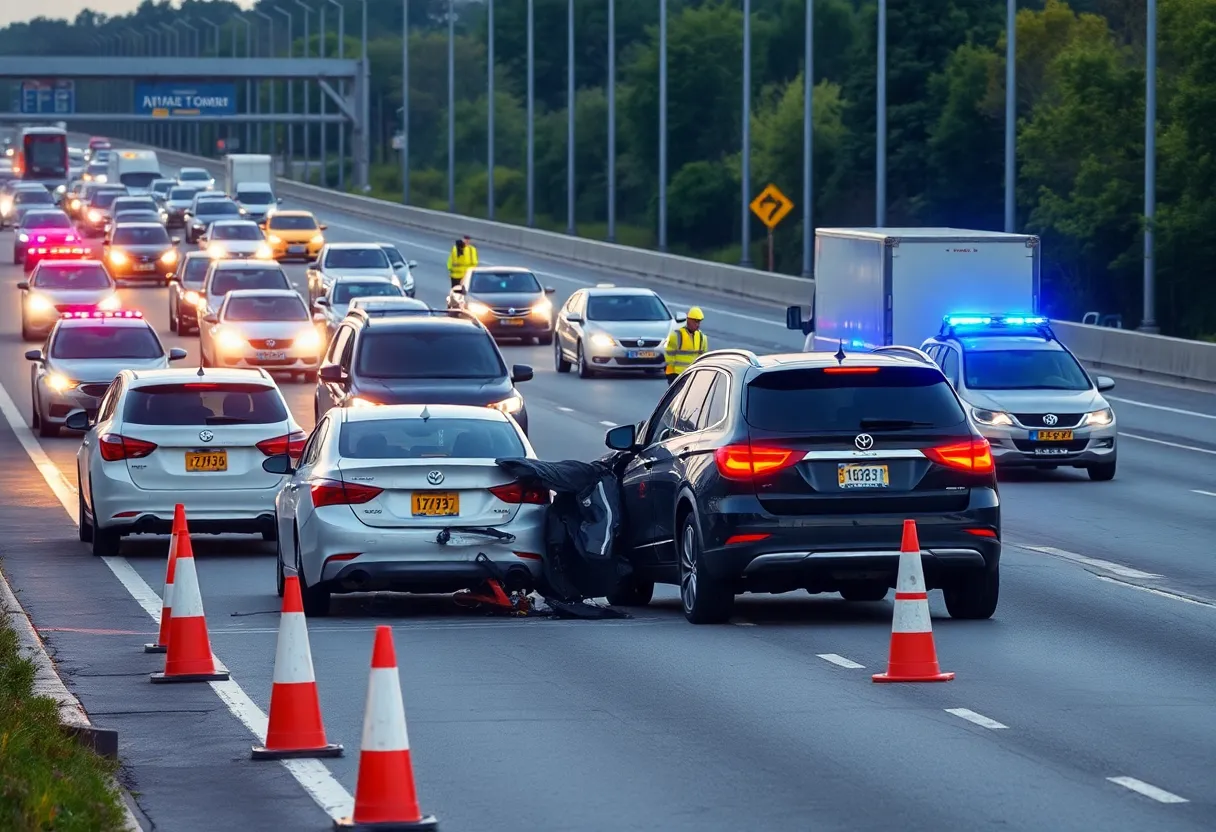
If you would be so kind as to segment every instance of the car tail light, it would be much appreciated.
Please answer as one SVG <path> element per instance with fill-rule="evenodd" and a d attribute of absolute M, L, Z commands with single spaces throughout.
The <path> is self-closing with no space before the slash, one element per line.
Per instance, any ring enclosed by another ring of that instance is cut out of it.
<path fill-rule="evenodd" d="M 733 535 L 727 538 L 725 545 L 733 545 L 760 542 L 772 536 L 770 534 L 758 533 L 747 533 Z"/>
<path fill-rule="evenodd" d="M 727 479 L 740 480 L 750 480 L 754 478 L 769 476 L 795 464 L 799 461 L 798 452 L 789 449 L 741 444 L 721 447 L 714 452 L 716 464 L 721 475 Z"/>
<path fill-rule="evenodd" d="M 301 455 L 308 436 L 302 431 L 295 431 L 289 434 L 279 435 L 256 443 L 256 447 L 267 456 L 278 456 L 286 454 L 293 458 L 297 458 Z"/>
<path fill-rule="evenodd" d="M 998 537 L 997 533 L 995 530 L 987 528 L 968 528 L 963 531 L 969 534 L 979 537 L 994 538 L 994 539 Z"/>
<path fill-rule="evenodd" d="M 549 501 L 549 492 L 545 489 L 529 486 L 525 486 L 518 482 L 513 482 L 493 487 L 488 489 L 493 495 L 503 502 L 515 504 L 528 504 L 547 505 Z"/>
<path fill-rule="evenodd" d="M 99 439 L 99 447 L 102 458 L 106 461 L 118 461 L 126 459 L 135 459 L 147 457 L 158 448 L 156 444 L 142 440 L 134 439 L 117 434 L 103 434 Z"/>
<path fill-rule="evenodd" d="M 932 461 L 952 469 L 977 474 L 991 473 L 995 468 L 988 440 L 983 438 L 973 438 L 967 441 L 924 449 L 924 454 Z"/>
<path fill-rule="evenodd" d="M 339 480 L 316 480 L 311 485 L 311 496 L 314 508 L 318 508 L 332 505 L 357 505 L 367 503 L 382 493 L 383 489 L 376 487 L 346 482 Z"/>
<path fill-rule="evenodd" d="M 833 366 L 829 367 L 825 367 L 823 371 L 830 374 L 870 374 L 877 373 L 880 369 L 876 366 Z"/>

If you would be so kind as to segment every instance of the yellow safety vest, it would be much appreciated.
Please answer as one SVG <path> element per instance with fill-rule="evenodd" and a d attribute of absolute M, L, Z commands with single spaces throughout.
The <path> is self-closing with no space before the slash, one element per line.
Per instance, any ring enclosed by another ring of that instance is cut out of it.
<path fill-rule="evenodd" d="M 702 354 L 708 351 L 708 339 L 702 331 L 691 332 L 684 327 L 680 327 L 671 333 L 666 343 L 666 375 L 677 375 L 683 372 Z"/>
<path fill-rule="evenodd" d="M 478 266 L 478 258 L 476 249 L 471 245 L 466 245 L 463 256 L 458 255 L 455 245 L 451 250 L 447 263 L 447 267 L 452 280 L 462 280 L 468 268 Z"/>

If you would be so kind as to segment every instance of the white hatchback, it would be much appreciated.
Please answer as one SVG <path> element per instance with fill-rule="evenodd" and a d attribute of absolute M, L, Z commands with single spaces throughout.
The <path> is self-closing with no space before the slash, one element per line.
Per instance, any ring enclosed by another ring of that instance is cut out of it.
<path fill-rule="evenodd" d="M 200 359 L 203 367 L 262 367 L 275 372 L 300 373 L 306 381 L 316 382 L 316 369 L 325 345 L 318 327 L 313 321 L 299 294 L 289 289 L 275 290 L 237 290 L 228 292 L 218 312 L 204 317 L 200 333 Z"/>
<path fill-rule="evenodd" d="M 236 369 L 198 370 L 159 369 L 155 370 L 123 370 L 113 381 L 101 401 L 95 422 L 82 409 L 67 416 L 66 427 L 86 432 L 77 455 L 80 540 L 91 543 L 95 556 L 117 555 L 122 536 L 137 534 L 169 534 L 176 503 L 185 504 L 192 534 L 260 533 L 266 541 L 275 539 L 275 497 L 285 477 L 264 471 L 261 464 L 267 457 L 298 456 L 307 436 L 293 418 L 277 384 L 265 371 Z"/>

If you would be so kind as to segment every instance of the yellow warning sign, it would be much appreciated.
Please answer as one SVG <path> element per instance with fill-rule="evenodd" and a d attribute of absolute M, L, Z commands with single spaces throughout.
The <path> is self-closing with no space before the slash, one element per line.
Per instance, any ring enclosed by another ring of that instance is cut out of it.
<path fill-rule="evenodd" d="M 769 184 L 750 204 L 750 209 L 766 226 L 771 232 L 790 212 L 795 205 L 773 184 Z"/>

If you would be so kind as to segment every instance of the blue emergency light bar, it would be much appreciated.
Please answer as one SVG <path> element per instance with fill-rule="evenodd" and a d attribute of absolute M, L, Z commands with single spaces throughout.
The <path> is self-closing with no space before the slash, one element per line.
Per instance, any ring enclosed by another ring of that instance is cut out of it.
<path fill-rule="evenodd" d="M 969 335 L 1005 335 L 1016 334 L 1018 330 L 1033 333 L 1049 338 L 1054 338 L 1049 319 L 1044 316 L 1036 316 L 1017 313 L 1013 314 L 986 314 L 965 313 L 945 316 L 939 335 L 946 336 L 958 334 L 962 331 Z"/>

